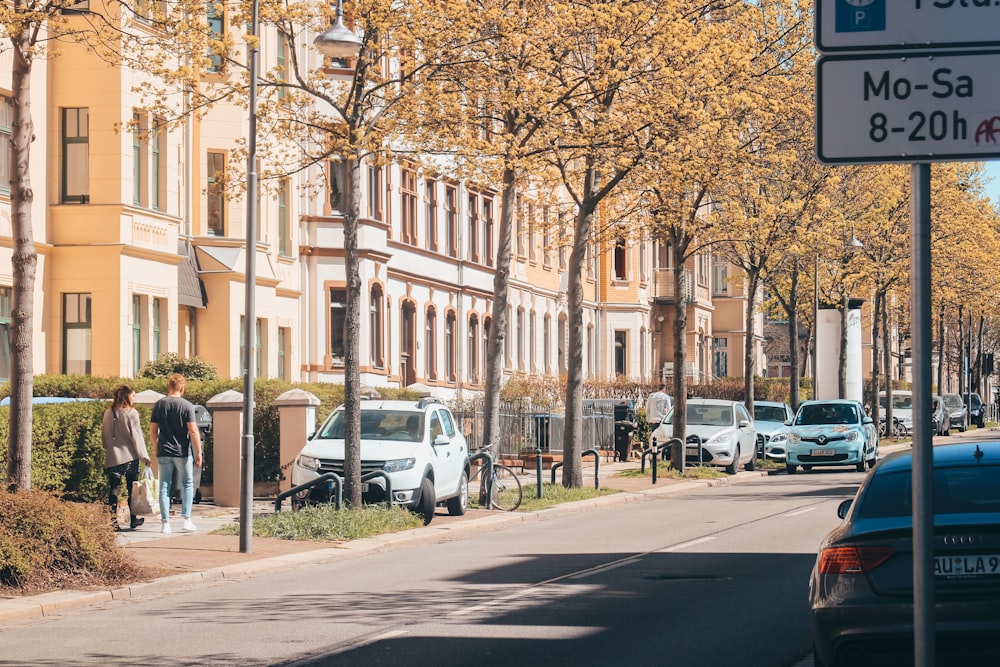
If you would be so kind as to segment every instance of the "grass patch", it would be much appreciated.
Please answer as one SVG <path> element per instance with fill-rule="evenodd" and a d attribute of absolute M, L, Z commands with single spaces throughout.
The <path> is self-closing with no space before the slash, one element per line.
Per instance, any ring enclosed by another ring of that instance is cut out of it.
<path fill-rule="evenodd" d="M 537 484 L 523 484 L 523 495 L 522 502 L 517 511 L 523 511 L 528 512 L 542 510 L 559 504 L 595 498 L 596 497 L 620 493 L 621 491 L 607 488 L 595 489 L 591 486 L 568 488 L 560 484 L 543 484 L 542 490 L 543 498 L 537 498 Z"/>
<path fill-rule="evenodd" d="M 670 467 L 669 462 L 660 461 L 657 467 L 657 477 L 672 479 L 715 479 L 729 476 L 722 469 L 711 466 L 686 465 L 684 475 Z M 644 473 L 639 468 L 622 471 L 616 476 L 625 478 L 652 477 L 652 468 L 647 466 Z"/>
<path fill-rule="evenodd" d="M 359 508 L 347 508 L 337 511 L 333 505 L 326 504 L 304 508 L 296 512 L 281 512 L 254 516 L 253 531 L 254 536 L 292 540 L 313 541 L 346 541 L 365 538 L 419 527 L 423 525 L 422 519 L 406 509 L 398 506 L 388 509 L 383 506 L 371 506 Z M 240 526 L 235 523 L 216 530 L 213 534 L 239 535 Z"/>
<path fill-rule="evenodd" d="M 783 469 L 785 466 L 785 462 L 771 459 L 763 459 L 757 458 L 756 465 L 757 469 L 764 470 Z"/>

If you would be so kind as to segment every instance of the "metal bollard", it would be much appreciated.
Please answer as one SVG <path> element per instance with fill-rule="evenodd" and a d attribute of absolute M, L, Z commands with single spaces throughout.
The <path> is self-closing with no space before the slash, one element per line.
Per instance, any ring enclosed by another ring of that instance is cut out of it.
<path fill-rule="evenodd" d="M 653 485 L 657 484 L 658 461 L 657 462 L 658 454 L 658 447 L 655 437 L 652 440 L 651 452 L 652 480 Z"/>
<path fill-rule="evenodd" d="M 543 496 L 543 471 L 542 450 L 540 447 L 536 449 L 536 468 L 537 488 L 536 497 L 540 500 Z"/>

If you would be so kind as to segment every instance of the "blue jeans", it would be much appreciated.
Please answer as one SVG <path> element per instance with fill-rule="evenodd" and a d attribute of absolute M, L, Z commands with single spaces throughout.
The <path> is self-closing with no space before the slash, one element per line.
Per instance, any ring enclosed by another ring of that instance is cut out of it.
<path fill-rule="evenodd" d="M 190 519 L 194 495 L 193 474 L 193 458 L 190 454 L 187 458 L 179 457 L 157 457 L 159 473 L 159 502 L 161 514 L 161 521 L 165 522 L 169 521 L 169 513 L 171 502 L 171 490 L 174 474 L 179 474 L 181 478 L 182 519 Z"/>

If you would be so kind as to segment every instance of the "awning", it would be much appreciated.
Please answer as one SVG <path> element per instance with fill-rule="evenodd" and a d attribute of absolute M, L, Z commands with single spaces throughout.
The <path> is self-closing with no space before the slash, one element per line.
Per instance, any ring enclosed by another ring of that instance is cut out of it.
<path fill-rule="evenodd" d="M 182 305 L 203 308 L 207 307 L 207 295 L 202 281 L 199 276 L 199 266 L 195 254 L 193 246 L 181 240 L 177 252 L 185 258 L 178 267 L 178 302 Z"/>

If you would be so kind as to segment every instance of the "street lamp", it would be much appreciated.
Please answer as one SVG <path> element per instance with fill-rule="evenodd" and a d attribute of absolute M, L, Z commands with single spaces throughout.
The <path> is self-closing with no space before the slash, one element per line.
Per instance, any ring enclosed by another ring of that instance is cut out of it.
<path fill-rule="evenodd" d="M 344 25 L 343 18 L 342 3 L 338 0 L 336 17 L 334 25 L 316 37 L 313 42 L 318 51 L 328 57 L 339 59 L 355 57 L 359 54 L 362 44 L 362 39 Z"/>

